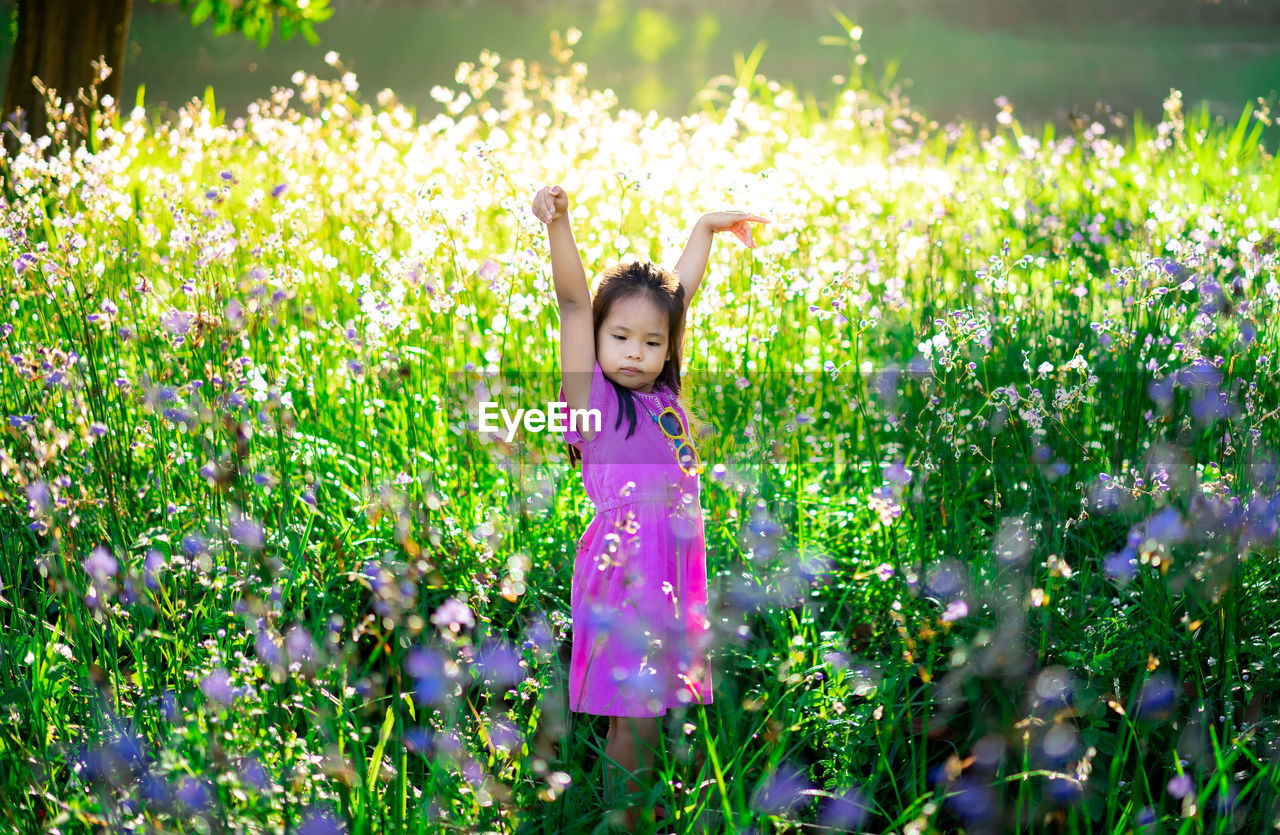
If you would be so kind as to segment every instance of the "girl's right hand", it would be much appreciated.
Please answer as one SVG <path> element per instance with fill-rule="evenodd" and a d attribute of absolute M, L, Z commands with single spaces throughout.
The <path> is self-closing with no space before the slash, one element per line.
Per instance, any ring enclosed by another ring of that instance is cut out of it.
<path fill-rule="evenodd" d="M 538 191 L 532 201 L 531 206 L 533 212 L 540 221 L 547 224 L 567 215 L 568 209 L 568 196 L 562 187 L 558 185 L 544 187 Z"/>

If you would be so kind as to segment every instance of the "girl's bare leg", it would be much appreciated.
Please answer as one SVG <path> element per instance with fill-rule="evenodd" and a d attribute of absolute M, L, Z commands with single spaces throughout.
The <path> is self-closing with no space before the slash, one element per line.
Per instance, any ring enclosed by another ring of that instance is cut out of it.
<path fill-rule="evenodd" d="M 610 721 L 605 754 L 616 761 L 620 767 L 633 774 L 644 783 L 648 784 L 655 752 L 660 741 L 659 720 L 655 717 L 610 717 Z M 620 791 L 616 788 L 623 775 L 618 775 L 611 763 L 605 762 L 606 788 L 613 787 L 614 797 L 642 791 L 641 785 L 634 779 L 626 779 L 625 788 Z M 625 813 L 625 827 L 630 832 L 635 832 L 638 824 L 639 805 L 628 804 Z"/>

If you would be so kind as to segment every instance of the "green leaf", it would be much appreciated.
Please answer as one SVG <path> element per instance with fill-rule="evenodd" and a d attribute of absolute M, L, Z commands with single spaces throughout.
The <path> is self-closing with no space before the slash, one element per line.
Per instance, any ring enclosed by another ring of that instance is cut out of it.
<path fill-rule="evenodd" d="M 372 754 L 367 771 L 366 785 L 372 794 L 379 773 L 385 748 L 394 724 L 395 717 L 394 710 L 389 708 L 386 713 L 378 741 Z"/>
<path fill-rule="evenodd" d="M 1236 160 L 1240 153 L 1245 141 L 1245 136 L 1253 111 L 1253 103 L 1246 103 L 1243 112 L 1228 141 L 1227 156 L 1228 161 Z"/>
<path fill-rule="evenodd" d="M 750 90 L 758 66 L 767 46 L 767 41 L 761 39 L 756 45 L 749 56 L 744 60 L 740 52 L 735 54 L 736 85 L 745 89 Z"/>
<path fill-rule="evenodd" d="M 214 11 L 215 5 L 213 0 L 199 0 L 191 16 L 191 21 L 193 26 L 199 26 Z"/>

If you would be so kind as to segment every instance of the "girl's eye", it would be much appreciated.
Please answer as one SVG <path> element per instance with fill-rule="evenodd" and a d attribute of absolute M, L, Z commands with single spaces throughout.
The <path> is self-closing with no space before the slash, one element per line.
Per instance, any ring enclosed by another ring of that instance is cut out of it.
<path fill-rule="evenodd" d="M 625 338 L 619 335 L 615 334 L 613 338 L 620 340 L 624 340 Z"/>
<path fill-rule="evenodd" d="M 653 346 L 658 346 L 658 343 L 654 342 L 649 342 L 648 345 Z"/>

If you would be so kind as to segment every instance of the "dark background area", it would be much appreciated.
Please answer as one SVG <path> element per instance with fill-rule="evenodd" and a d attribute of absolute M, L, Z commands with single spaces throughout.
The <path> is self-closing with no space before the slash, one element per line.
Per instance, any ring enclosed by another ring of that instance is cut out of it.
<path fill-rule="evenodd" d="M 178 6 L 137 0 L 134 7 L 121 96 L 127 110 L 144 87 L 147 107 L 164 115 L 213 86 L 218 106 L 232 119 L 301 69 L 331 78 L 339 72 L 323 63 L 326 51 L 338 51 L 344 68 L 356 72 L 366 101 L 387 87 L 425 119 L 440 109 L 429 93 L 435 85 L 452 85 L 459 61 L 475 61 L 483 48 L 509 58 L 549 61 L 550 33 L 575 27 L 584 32 L 573 57 L 588 63 L 590 86 L 615 89 L 622 105 L 677 116 L 699 107 L 698 94 L 714 76 L 734 73 L 736 59 L 765 44 L 758 72 L 827 103 L 839 87 L 831 78 L 855 72 L 853 60 L 861 52 L 863 79 L 900 83 L 910 101 L 940 122 L 961 118 L 992 125 L 998 96 L 1008 97 L 1021 124 L 1030 130 L 1052 121 L 1065 132 L 1069 112 L 1095 114 L 1099 102 L 1150 123 L 1159 120 L 1170 88 L 1182 90 L 1186 110 L 1205 101 L 1214 115 L 1234 124 L 1246 104 L 1258 98 L 1280 99 L 1280 0 L 1220 0 L 1074 0 L 1058 4 L 1031 0 L 709 0 L 554 2 L 543 0 L 331 0 L 334 16 L 316 27 L 320 43 L 274 38 L 265 51 L 238 34 L 215 37 L 208 22 L 194 28 Z M 855 48 L 831 9 L 837 8 L 863 28 Z M 6 74 L 13 45 L 0 42 L 0 63 Z M 9 20 L 14 3 L 5 2 L 0 11 Z"/>

